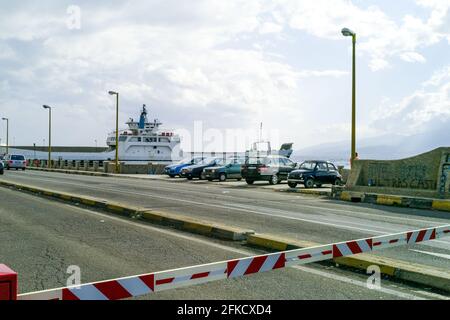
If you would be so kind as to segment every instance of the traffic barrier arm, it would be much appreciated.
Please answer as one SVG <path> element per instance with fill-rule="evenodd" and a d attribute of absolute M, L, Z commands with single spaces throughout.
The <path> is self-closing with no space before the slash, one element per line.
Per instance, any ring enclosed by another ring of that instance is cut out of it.
<path fill-rule="evenodd" d="M 228 279 L 303 264 L 321 261 L 403 245 L 410 245 L 425 241 L 436 239 L 450 235 L 450 225 L 443 226 L 398 233 L 313 247 L 279 252 L 188 267 L 103 281 L 73 286 L 17 295 L 17 300 L 114 300 L 134 297 L 160 291 L 204 283 L 212 281 Z M 5 288 L 17 288 L 17 275 L 10 269 L 0 264 L 0 300 L 10 300 L 15 298 L 17 290 L 6 293 Z M 8 287 L 1 287 L 2 274 L 4 279 L 9 280 L 12 286 Z M 6 271 L 2 273 L 1 265 Z"/>

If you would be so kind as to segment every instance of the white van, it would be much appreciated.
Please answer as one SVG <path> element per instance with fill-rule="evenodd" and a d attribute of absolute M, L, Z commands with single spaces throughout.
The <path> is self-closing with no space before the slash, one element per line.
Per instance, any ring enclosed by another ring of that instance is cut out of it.
<path fill-rule="evenodd" d="M 20 169 L 25 170 L 27 162 L 24 156 L 23 155 L 13 154 L 11 155 L 6 155 L 4 160 L 5 168 L 8 170 L 12 169 L 10 168 L 15 168 L 16 170 Z"/>

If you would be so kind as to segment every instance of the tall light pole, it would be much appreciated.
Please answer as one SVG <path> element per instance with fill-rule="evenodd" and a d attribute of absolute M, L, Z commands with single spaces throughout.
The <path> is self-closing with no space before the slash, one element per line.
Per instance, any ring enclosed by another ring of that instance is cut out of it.
<path fill-rule="evenodd" d="M 355 55 L 356 33 L 347 28 L 343 28 L 341 32 L 345 36 L 352 36 L 352 46 L 353 44 L 352 51 L 352 122 L 351 145 L 351 166 L 356 156 L 356 100 L 356 87 L 355 78 L 356 80 L 355 71 L 356 64 L 355 62 L 356 58 Z"/>
<path fill-rule="evenodd" d="M 47 105 L 43 105 L 43 108 L 49 110 L 49 134 L 48 141 L 49 139 L 48 152 L 48 162 L 47 167 L 50 168 L 51 168 L 51 107 Z"/>
<path fill-rule="evenodd" d="M 6 154 L 10 153 L 9 152 L 9 118 L 2 118 L 2 120 L 6 121 L 7 125 L 6 136 Z"/>
<path fill-rule="evenodd" d="M 116 97 L 116 135 L 115 139 L 116 143 L 115 154 L 115 169 L 116 173 L 119 173 L 119 162 L 118 158 L 119 140 L 118 124 L 119 104 L 119 93 L 117 92 L 111 91 L 107 92 L 111 95 L 115 95 Z"/>

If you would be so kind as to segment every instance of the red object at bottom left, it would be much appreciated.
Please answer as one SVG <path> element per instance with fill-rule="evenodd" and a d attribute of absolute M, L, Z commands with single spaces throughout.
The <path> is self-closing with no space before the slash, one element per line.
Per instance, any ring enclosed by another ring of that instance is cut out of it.
<path fill-rule="evenodd" d="M 17 300 L 17 273 L 12 270 L 4 264 L 0 264 L 0 300 Z"/>

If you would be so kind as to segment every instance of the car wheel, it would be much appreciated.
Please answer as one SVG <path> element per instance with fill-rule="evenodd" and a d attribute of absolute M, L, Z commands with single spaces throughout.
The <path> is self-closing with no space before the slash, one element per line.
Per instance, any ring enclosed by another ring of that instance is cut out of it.
<path fill-rule="evenodd" d="M 221 173 L 219 176 L 219 181 L 222 182 L 226 181 L 227 178 L 226 177 L 225 173 Z"/>
<path fill-rule="evenodd" d="M 322 184 L 316 184 L 317 187 L 320 188 L 322 187 Z"/>
<path fill-rule="evenodd" d="M 23 170 L 24 171 L 25 171 L 25 167 L 21 169 Z"/>
<path fill-rule="evenodd" d="M 279 179 L 278 175 L 274 174 L 275 175 L 272 175 L 269 181 L 269 183 L 272 185 L 274 185 L 278 184 L 280 180 Z"/>
<path fill-rule="evenodd" d="M 295 188 L 297 185 L 297 183 L 295 182 L 288 182 L 288 186 L 291 188 Z"/>
<path fill-rule="evenodd" d="M 304 183 L 306 189 L 307 188 L 312 188 L 314 185 L 314 180 L 311 178 L 307 178 Z"/>
<path fill-rule="evenodd" d="M 334 185 L 339 186 L 343 185 L 342 184 L 342 182 L 340 178 L 337 178 L 334 183 Z"/>
<path fill-rule="evenodd" d="M 19 168 L 15 168 L 16 170 L 17 172 Z"/>
<path fill-rule="evenodd" d="M 194 177 L 191 176 L 187 177 L 188 180 L 192 180 L 193 178 Z"/>
<path fill-rule="evenodd" d="M 250 185 L 254 184 L 254 180 L 246 179 L 246 183 Z"/>
<path fill-rule="evenodd" d="M 214 180 L 211 178 L 206 179 L 211 182 Z"/>
<path fill-rule="evenodd" d="M 169 175 L 170 178 L 175 178 L 175 175 Z"/>
<path fill-rule="evenodd" d="M 242 179 L 243 178 L 238 178 L 237 181 L 241 181 Z"/>

